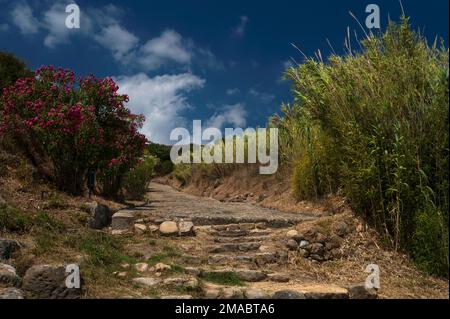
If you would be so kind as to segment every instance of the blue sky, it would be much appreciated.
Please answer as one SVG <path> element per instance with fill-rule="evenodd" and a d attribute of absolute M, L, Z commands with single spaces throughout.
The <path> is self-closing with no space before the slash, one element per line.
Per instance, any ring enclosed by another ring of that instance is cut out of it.
<path fill-rule="evenodd" d="M 303 57 L 290 43 L 294 43 L 310 56 L 319 48 L 324 56 L 331 52 L 326 40 L 330 41 L 337 52 L 342 50 L 348 26 L 362 36 L 362 30 L 349 14 L 351 10 L 363 24 L 366 18 L 365 7 L 373 2 L 380 7 L 382 28 L 386 26 L 389 16 L 395 20 L 402 14 L 398 0 L 387 0 L 257 1 L 202 1 L 198 0 L 130 1 L 76 1 L 81 10 L 81 28 L 69 30 L 65 26 L 65 6 L 72 2 L 52 0 L 32 1 L 23 0 L 13 1 L 0 0 L 0 50 L 12 52 L 24 60 L 32 69 L 49 64 L 72 69 L 79 75 L 94 74 L 99 77 L 112 76 L 119 84 L 122 91 L 129 94 L 131 99 L 129 106 L 134 112 L 146 115 L 147 119 L 143 132 L 153 141 L 168 143 L 170 131 L 179 126 L 189 128 L 193 119 L 202 119 L 207 126 L 226 127 L 248 127 L 265 126 L 268 117 L 279 111 L 280 103 L 291 101 L 290 84 L 280 80 L 284 69 L 294 60 L 301 62 Z M 448 18 L 449 2 L 445 0 L 415 1 L 404 0 L 403 4 L 416 29 L 420 27 L 431 42 L 437 34 L 448 42 Z"/>

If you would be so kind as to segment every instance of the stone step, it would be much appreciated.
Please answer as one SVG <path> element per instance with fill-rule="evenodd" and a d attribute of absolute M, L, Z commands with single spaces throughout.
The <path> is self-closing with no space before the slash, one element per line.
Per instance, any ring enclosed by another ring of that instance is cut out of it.
<path fill-rule="evenodd" d="M 215 237 L 214 240 L 215 243 L 239 243 L 243 241 L 242 237 Z M 270 239 L 270 236 L 249 236 L 245 237 L 245 239 L 246 242 L 257 242 L 261 243 Z"/>
<path fill-rule="evenodd" d="M 250 287 L 234 287 L 211 284 L 207 283 L 202 288 L 202 294 L 205 299 L 349 299 L 349 293 L 347 289 L 332 285 L 316 285 L 292 288 L 288 288 L 283 285 L 275 284 L 269 289 L 258 287 L 258 285 Z"/>
<path fill-rule="evenodd" d="M 244 230 L 240 229 L 236 230 L 216 230 L 212 229 L 208 231 L 210 235 L 218 237 L 252 237 L 269 236 L 272 232 L 269 230 Z"/>
<path fill-rule="evenodd" d="M 258 250 L 261 245 L 261 243 L 255 242 L 244 242 L 242 243 L 226 243 L 224 244 L 211 246 L 206 248 L 206 250 L 210 253 L 215 253 L 234 252 L 243 252 L 254 251 Z"/>
<path fill-rule="evenodd" d="M 307 219 L 308 218 L 302 217 L 297 218 L 299 219 L 294 219 L 272 218 L 274 219 L 255 217 L 245 217 L 223 216 L 193 216 L 191 219 L 194 224 L 199 226 L 212 225 L 219 225 L 242 224 L 257 224 L 262 225 L 264 222 L 265 227 L 272 228 L 286 228 L 291 227 Z"/>
<path fill-rule="evenodd" d="M 232 268 L 234 269 L 203 270 L 200 275 L 200 277 L 209 277 L 220 276 L 224 274 L 228 274 L 232 273 L 239 279 L 246 282 L 258 282 L 263 281 L 267 278 L 267 274 L 264 272 L 259 270 L 241 269 L 236 269 Z"/>
<path fill-rule="evenodd" d="M 228 254 L 224 254 L 226 253 L 210 255 L 208 258 L 208 264 L 213 265 L 237 265 L 241 264 L 252 265 L 262 267 L 269 264 L 276 264 L 281 262 L 283 260 L 275 253 L 271 253 L 249 253 L 242 255 Z"/>

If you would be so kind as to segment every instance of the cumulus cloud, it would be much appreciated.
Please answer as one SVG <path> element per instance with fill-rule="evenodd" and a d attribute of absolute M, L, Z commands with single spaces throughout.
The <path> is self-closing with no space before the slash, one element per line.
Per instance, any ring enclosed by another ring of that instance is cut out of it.
<path fill-rule="evenodd" d="M 132 111 L 146 116 L 146 120 L 143 132 L 151 141 L 168 144 L 170 143 L 170 132 L 177 127 L 187 127 L 186 119 L 182 116 L 181 112 L 192 107 L 187 100 L 186 94 L 192 90 L 201 88 L 206 84 L 204 80 L 192 74 L 188 73 L 176 75 L 168 75 L 158 76 L 151 78 L 143 73 L 131 76 L 120 76 L 115 78 L 120 88 L 120 92 L 128 94 L 130 98 L 129 106 Z"/>
<path fill-rule="evenodd" d="M 149 70 L 157 69 L 166 62 L 175 62 L 181 64 L 189 64 L 191 60 L 192 56 L 188 49 L 187 45 L 183 43 L 183 40 L 180 34 L 172 30 L 165 30 L 161 35 L 146 42 L 139 50 L 139 62 Z"/>
<path fill-rule="evenodd" d="M 212 127 L 217 128 L 221 130 L 227 125 L 232 125 L 233 128 L 245 128 L 247 115 L 246 106 L 244 103 L 239 103 L 232 105 L 225 105 L 221 110 L 221 111 L 215 114 L 205 122 L 207 127 Z"/>
<path fill-rule="evenodd" d="M 110 50 L 116 60 L 123 62 L 129 62 L 129 55 L 132 51 L 138 44 L 139 40 L 135 35 L 129 32 L 117 24 L 106 26 L 102 29 L 99 35 L 94 36 L 95 40 L 104 47 Z"/>
<path fill-rule="evenodd" d="M 29 35 L 38 33 L 40 26 L 39 22 L 34 15 L 32 9 L 28 4 L 24 2 L 20 2 L 15 6 L 11 12 L 11 17 L 13 22 L 19 29 L 21 33 L 25 35 Z"/>
<path fill-rule="evenodd" d="M 247 16 L 241 16 L 240 19 L 239 23 L 232 29 L 232 35 L 235 37 L 242 38 L 245 34 L 249 19 Z"/>

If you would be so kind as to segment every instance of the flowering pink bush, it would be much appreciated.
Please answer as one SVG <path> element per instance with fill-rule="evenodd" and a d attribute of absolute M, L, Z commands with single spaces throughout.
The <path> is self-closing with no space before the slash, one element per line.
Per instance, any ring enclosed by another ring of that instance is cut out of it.
<path fill-rule="evenodd" d="M 55 179 L 64 190 L 78 193 L 82 191 L 86 174 L 89 169 L 97 169 L 102 175 L 115 176 L 123 174 L 136 164 L 143 152 L 147 140 L 138 131 L 144 120 L 143 116 L 134 115 L 124 106 L 128 101 L 128 96 L 118 94 L 118 87 L 111 78 L 98 79 L 93 76 L 76 79 L 73 72 L 48 66 L 37 70 L 34 77 L 19 79 L 14 86 L 4 89 L 0 102 L 0 134 L 11 133 L 20 141 L 31 140 L 44 150 L 53 163 Z"/>

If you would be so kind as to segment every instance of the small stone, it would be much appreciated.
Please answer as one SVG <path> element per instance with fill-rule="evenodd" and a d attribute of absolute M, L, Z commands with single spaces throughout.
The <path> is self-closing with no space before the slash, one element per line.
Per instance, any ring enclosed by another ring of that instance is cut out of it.
<path fill-rule="evenodd" d="M 159 230 L 162 235 L 170 236 L 171 235 L 178 235 L 179 230 L 176 222 L 170 221 L 165 221 L 160 225 Z"/>
<path fill-rule="evenodd" d="M 147 228 L 147 226 L 143 224 L 135 224 L 134 226 L 134 230 L 136 234 L 142 234 L 146 232 Z"/>
<path fill-rule="evenodd" d="M 292 239 L 288 240 L 288 241 L 286 245 L 287 247 L 288 248 L 293 251 L 297 250 L 298 248 L 298 244 L 295 240 Z"/>
<path fill-rule="evenodd" d="M 194 233 L 194 224 L 191 222 L 187 221 L 183 221 L 178 223 L 179 235 L 182 236 L 186 236 L 193 235 Z"/>
<path fill-rule="evenodd" d="M 211 288 L 207 288 L 203 290 L 203 294 L 206 299 L 218 299 L 220 295 L 220 290 L 218 289 Z"/>
<path fill-rule="evenodd" d="M 127 272 L 116 272 L 116 273 L 115 275 L 120 278 L 124 278 L 127 277 Z"/>
<path fill-rule="evenodd" d="M 274 282 L 285 283 L 289 282 L 290 280 L 289 276 L 284 274 L 276 273 L 272 273 L 274 274 L 269 274 L 268 277 L 269 280 Z"/>
<path fill-rule="evenodd" d="M 160 279 L 153 278 L 147 277 L 141 277 L 139 278 L 134 278 L 133 281 L 135 283 L 146 286 L 151 287 L 158 285 L 162 282 Z"/>
<path fill-rule="evenodd" d="M 223 288 L 221 293 L 220 296 L 221 299 L 242 299 L 244 298 L 244 294 L 241 289 L 233 287 L 226 287 L 228 288 Z"/>
<path fill-rule="evenodd" d="M 298 231 L 296 230 L 291 230 L 286 233 L 286 237 L 292 239 L 296 238 L 298 235 Z"/>
<path fill-rule="evenodd" d="M 159 263 L 154 266 L 156 272 L 162 272 L 167 270 L 171 270 L 172 269 L 171 266 L 163 263 Z"/>
<path fill-rule="evenodd" d="M 342 237 L 348 234 L 349 232 L 349 227 L 347 223 L 343 221 L 339 221 L 333 227 L 336 234 Z"/>
<path fill-rule="evenodd" d="M 19 283 L 20 279 L 17 275 L 16 270 L 13 266 L 5 264 L 0 264 L 0 284 L 6 284 L 11 286 L 15 286 Z"/>
<path fill-rule="evenodd" d="M 141 272 L 145 272 L 148 271 L 149 265 L 146 263 L 138 263 L 134 265 L 134 266 L 136 270 L 137 271 L 143 273 Z"/>
<path fill-rule="evenodd" d="M 274 299 L 306 299 L 305 295 L 301 292 L 299 292 L 292 290 L 282 290 L 274 293 L 272 297 Z"/>
<path fill-rule="evenodd" d="M 112 221 L 111 225 L 113 230 L 128 230 L 132 225 L 134 221 L 134 216 L 131 212 L 127 211 L 119 211 L 112 216 Z"/>
<path fill-rule="evenodd" d="M 241 223 L 243 224 L 239 224 L 239 228 L 243 230 L 248 230 L 248 231 L 252 230 L 256 228 L 256 225 L 253 223 Z"/>
<path fill-rule="evenodd" d="M 22 291 L 18 289 L 14 288 L 0 288 L 0 300 L 13 300 L 24 299 L 24 296 Z"/>
<path fill-rule="evenodd" d="M 238 278 L 244 281 L 251 282 L 257 282 L 262 281 L 267 278 L 267 275 L 264 273 L 260 271 L 250 270 L 236 270 L 236 274 Z"/>
<path fill-rule="evenodd" d="M 147 229 L 152 233 L 157 232 L 159 230 L 159 226 L 153 225 L 149 225 Z"/>
<path fill-rule="evenodd" d="M 377 299 L 378 297 L 378 293 L 376 289 L 367 289 L 364 283 L 360 283 L 362 284 L 355 284 L 348 287 L 348 291 L 350 299 Z"/>
<path fill-rule="evenodd" d="M 129 269 L 130 268 L 130 264 L 126 263 L 124 263 L 120 265 L 121 267 L 121 268 L 125 269 Z"/>
<path fill-rule="evenodd" d="M 244 294 L 247 299 L 270 299 L 270 297 L 267 293 L 260 289 L 249 289 L 245 290 Z"/>
<path fill-rule="evenodd" d="M 300 248 L 303 248 L 309 245 L 310 243 L 307 241 L 306 240 L 302 240 L 299 245 Z"/>
<path fill-rule="evenodd" d="M 322 261 L 324 261 L 324 256 L 322 255 L 314 254 L 310 254 L 309 258 L 313 259 L 313 260 L 321 262 Z"/>
<path fill-rule="evenodd" d="M 128 229 L 125 229 L 121 230 L 113 230 L 111 231 L 111 235 L 116 236 L 120 236 L 128 234 L 130 234 L 130 230 Z"/>
<path fill-rule="evenodd" d="M 349 295 L 347 289 L 331 285 L 314 285 L 312 286 L 306 287 L 303 289 L 303 293 L 307 299 L 348 299 Z"/>

